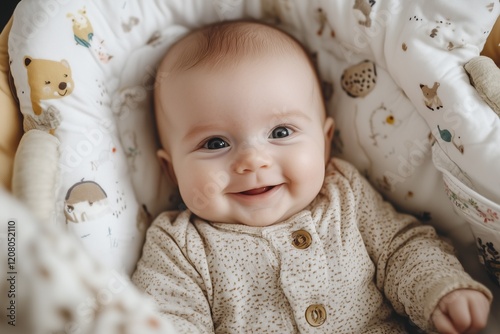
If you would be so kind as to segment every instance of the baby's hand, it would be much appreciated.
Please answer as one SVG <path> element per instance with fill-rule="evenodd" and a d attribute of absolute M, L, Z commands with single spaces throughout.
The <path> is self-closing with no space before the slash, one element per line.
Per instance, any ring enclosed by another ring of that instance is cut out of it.
<path fill-rule="evenodd" d="M 490 303 L 484 294 L 478 291 L 465 289 L 460 289 L 452 292 L 444 296 L 439 302 L 431 317 L 434 324 L 439 333 L 447 334 L 470 333 L 477 333 L 486 326 L 490 307 Z"/>

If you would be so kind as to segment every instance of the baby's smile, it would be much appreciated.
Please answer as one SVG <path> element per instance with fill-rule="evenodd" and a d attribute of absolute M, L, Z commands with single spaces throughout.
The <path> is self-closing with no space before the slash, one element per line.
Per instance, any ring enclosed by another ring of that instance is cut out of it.
<path fill-rule="evenodd" d="M 241 192 L 241 194 L 245 195 L 249 195 L 251 196 L 255 195 L 259 195 L 263 193 L 267 192 L 274 188 L 276 186 L 264 186 L 266 187 L 262 187 L 256 188 Z"/>
<path fill-rule="evenodd" d="M 242 191 L 239 191 L 231 193 L 236 199 L 244 201 L 243 203 L 253 205 L 257 203 L 257 200 L 260 204 L 262 201 L 266 201 L 266 203 L 270 204 L 269 200 L 276 197 L 274 195 L 282 188 L 283 184 L 274 184 L 276 185 L 261 186 Z"/>

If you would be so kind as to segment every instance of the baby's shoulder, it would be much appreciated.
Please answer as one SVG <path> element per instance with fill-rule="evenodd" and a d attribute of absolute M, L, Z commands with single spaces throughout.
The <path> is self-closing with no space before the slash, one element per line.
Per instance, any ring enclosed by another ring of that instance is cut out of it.
<path fill-rule="evenodd" d="M 331 158 L 328 163 L 326 167 L 325 177 L 325 181 L 338 182 L 342 180 L 346 181 L 350 183 L 355 180 L 363 178 L 359 171 L 355 166 L 348 162 L 339 158 Z"/>
<path fill-rule="evenodd" d="M 178 241 L 185 240 L 188 235 L 193 233 L 194 227 L 192 223 L 193 215 L 188 209 L 183 211 L 166 211 L 159 214 L 147 231 L 147 238 L 159 238 L 167 237 Z"/>
<path fill-rule="evenodd" d="M 357 201 L 361 199 L 374 199 L 380 195 L 373 187 L 368 180 L 355 166 L 348 162 L 338 158 L 332 158 L 328 163 L 326 168 L 324 184 L 320 193 L 330 200 L 337 200 L 341 197 L 346 197 L 351 198 Z"/>
<path fill-rule="evenodd" d="M 179 225 L 183 225 L 186 221 L 189 222 L 191 214 L 188 210 L 181 211 L 175 210 L 170 211 L 165 211 L 159 214 L 153 222 L 151 227 L 155 227 L 163 228 L 168 227 L 174 225 L 178 226 Z"/>

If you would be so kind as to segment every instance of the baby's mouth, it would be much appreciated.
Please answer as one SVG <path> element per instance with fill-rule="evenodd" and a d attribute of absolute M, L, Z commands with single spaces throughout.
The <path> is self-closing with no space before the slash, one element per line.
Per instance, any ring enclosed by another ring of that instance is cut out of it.
<path fill-rule="evenodd" d="M 252 196 L 255 195 L 259 195 L 269 191 L 275 187 L 276 186 L 264 186 L 266 187 L 262 187 L 240 192 L 240 194 Z"/>

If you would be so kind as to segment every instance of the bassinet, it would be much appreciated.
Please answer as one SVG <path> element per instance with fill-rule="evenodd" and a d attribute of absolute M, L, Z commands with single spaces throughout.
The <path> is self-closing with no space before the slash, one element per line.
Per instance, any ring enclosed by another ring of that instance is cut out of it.
<path fill-rule="evenodd" d="M 450 4 L 444 2 L 344 1 L 237 0 L 102 1 L 51 1 L 23 0 L 2 35 L 2 87 L 1 182 L 27 206 L 26 210 L 42 223 L 63 226 L 82 242 L 87 252 L 115 271 L 102 275 L 101 284 L 118 271 L 130 274 L 140 253 L 145 230 L 152 218 L 165 209 L 173 208 L 179 203 L 174 187 L 163 177 L 155 157 L 155 143 L 150 112 L 155 67 L 166 49 L 180 36 L 191 29 L 216 20 L 252 17 L 277 25 L 294 35 L 307 46 L 318 66 L 327 105 L 337 124 L 333 153 L 355 164 L 381 192 L 399 208 L 417 215 L 452 239 L 467 270 L 490 287 L 500 300 L 500 288 L 486 275 L 500 275 L 500 215 L 500 178 L 496 173 L 500 159 L 500 122 L 497 115 L 470 83 L 464 65 L 477 57 L 500 11 L 498 3 L 480 1 L 472 10 L 466 1 Z M 9 222 L 25 215 L 9 207 L 8 195 L 2 194 L 2 213 Z M 500 305 L 496 299 L 489 326 L 492 333 L 500 329 L 498 317 Z M 486 52 L 496 59 L 495 37 L 492 33 Z M 14 93 L 10 93 L 8 82 L 9 68 L 12 73 Z M 19 108 L 23 115 L 24 135 L 20 130 Z M 130 300 L 141 299 L 130 287 Z M 77 278 L 79 273 L 71 272 L 66 275 Z M 477 248 L 483 267 L 477 260 Z M 53 95 L 62 89 L 65 94 Z"/>

